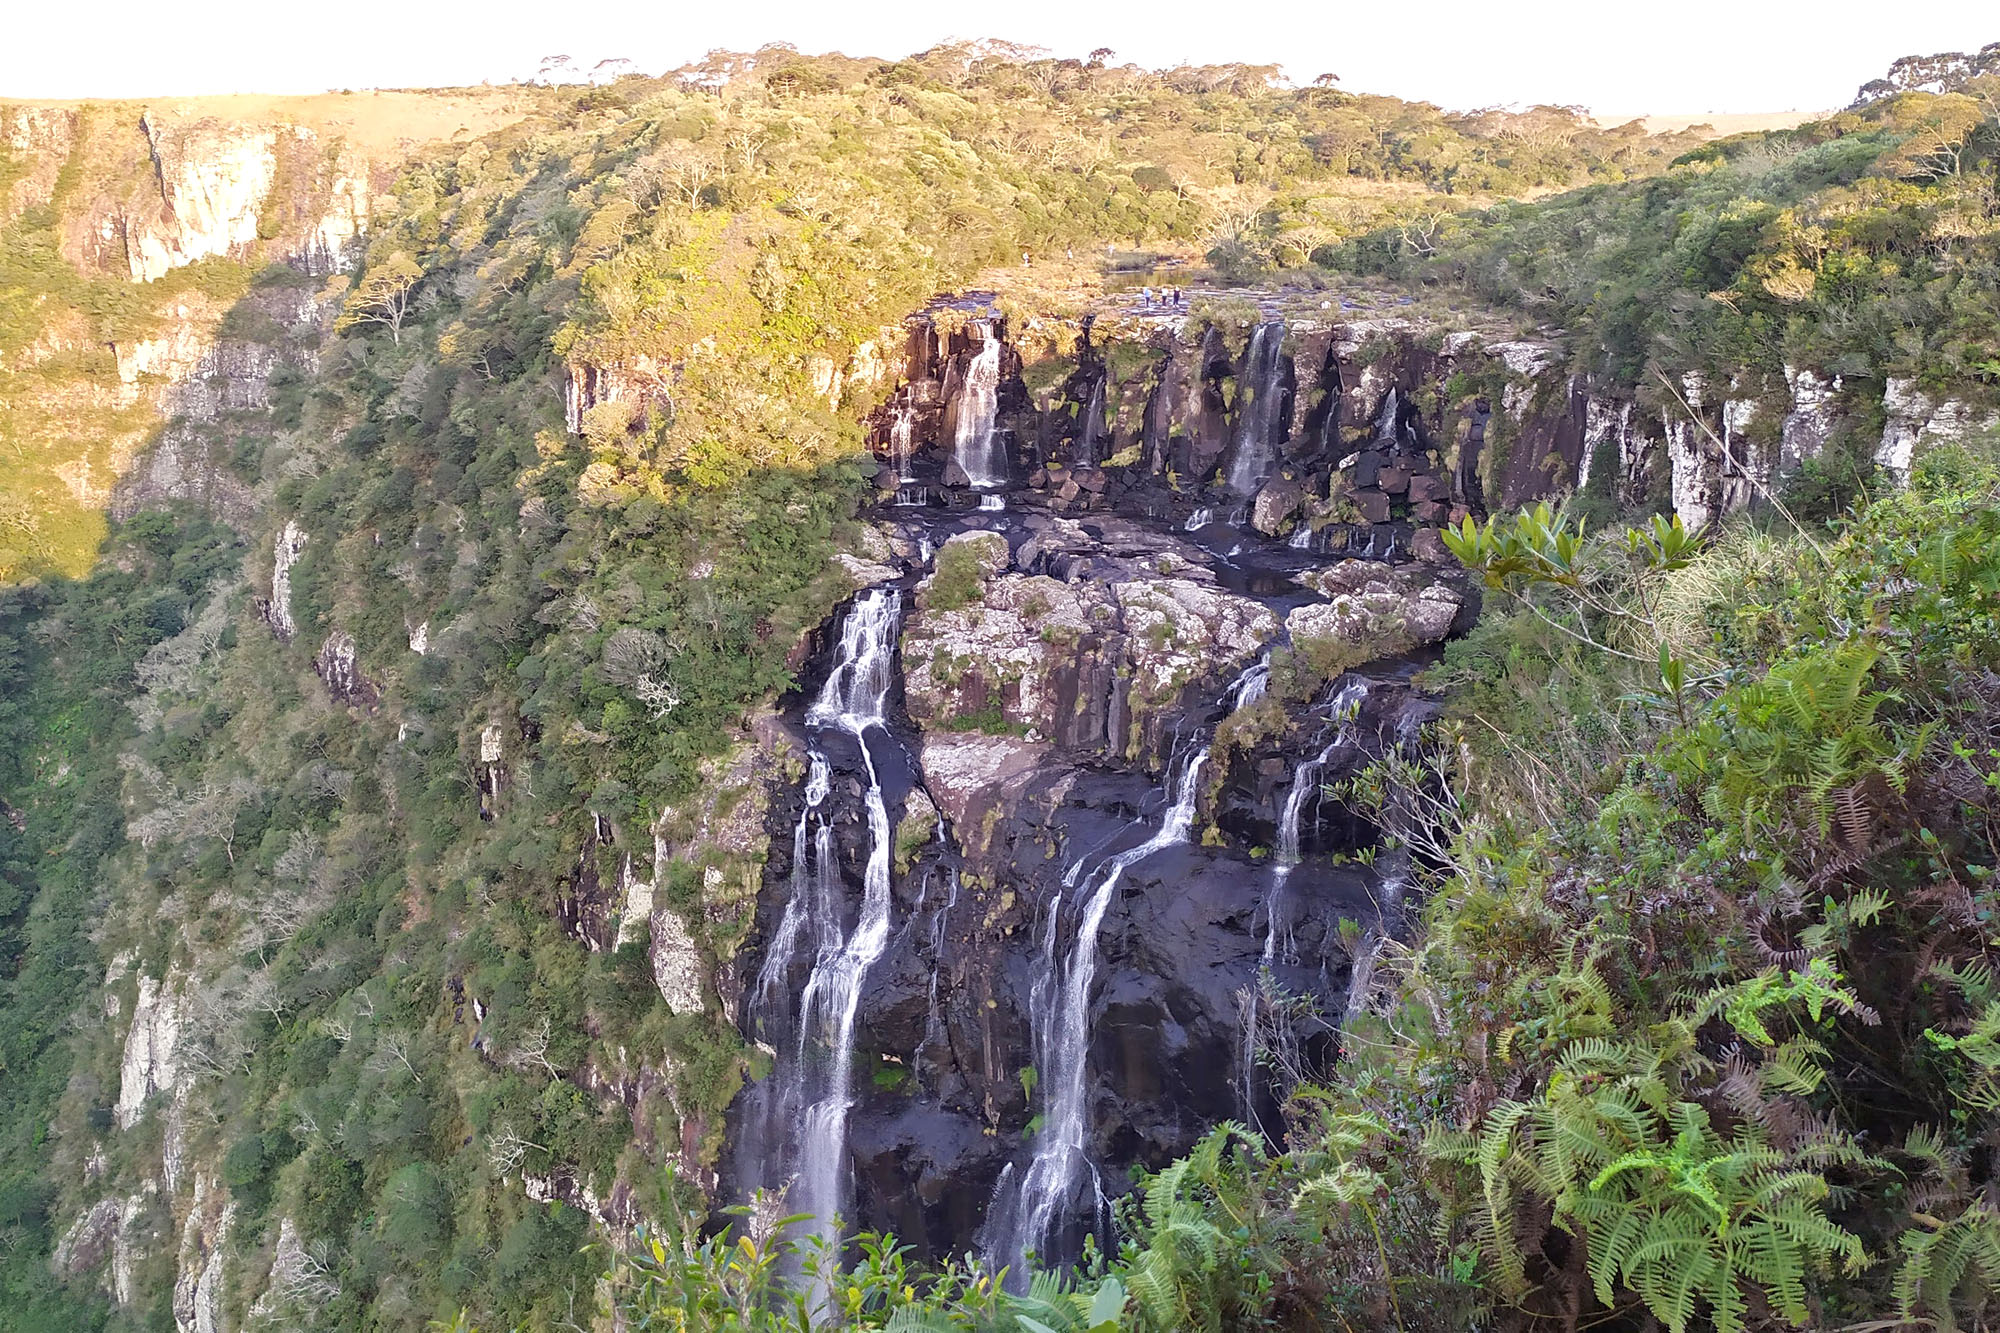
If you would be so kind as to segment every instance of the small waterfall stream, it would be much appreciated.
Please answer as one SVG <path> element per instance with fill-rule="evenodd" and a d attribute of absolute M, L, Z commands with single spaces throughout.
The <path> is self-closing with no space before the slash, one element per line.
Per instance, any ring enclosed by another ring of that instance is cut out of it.
<path fill-rule="evenodd" d="M 1335 738 L 1317 753 L 1297 764 L 1280 814 L 1269 884 L 1262 909 L 1265 922 L 1261 964 L 1265 980 L 1276 965 L 1298 962 L 1288 891 L 1289 880 L 1302 861 L 1304 812 L 1317 805 L 1327 764 L 1345 753 L 1351 753 L 1358 742 L 1357 720 L 1372 686 L 1366 678 L 1350 675 L 1340 683 L 1327 709 L 1338 729 Z M 1268 1080 L 1260 1073 L 1267 1038 L 1282 1047 L 1293 1041 L 1289 1024 L 1281 1014 L 1268 1012 L 1267 996 L 1252 987 L 1242 995 L 1240 1093 L 1247 1121 L 1272 1137 L 1272 1127 L 1264 1124 L 1260 1104 Z"/>
<path fill-rule="evenodd" d="M 1068 867 L 1060 897 L 1049 904 L 1044 934 L 1044 972 L 1035 985 L 1032 1001 L 1035 1054 L 1044 1087 L 1042 1125 L 1033 1140 L 1033 1156 L 1017 1181 L 1011 1164 L 1003 1178 L 984 1242 L 997 1263 L 1012 1264 L 1020 1272 L 1025 1255 L 1046 1249 L 1072 1215 L 1078 1186 L 1089 1175 L 1094 1199 L 1103 1198 L 1088 1152 L 1088 1055 L 1092 1034 L 1091 993 L 1098 965 L 1097 937 L 1114 892 L 1127 868 L 1170 846 L 1189 840 L 1209 749 L 1205 744 L 1176 759 L 1168 772 L 1169 803 L 1158 829 L 1141 844 L 1097 862 L 1088 853 Z M 1059 925 L 1065 900 L 1073 903 L 1079 916 L 1068 956 L 1059 956 Z"/>
<path fill-rule="evenodd" d="M 1103 460 L 1099 457 L 1104 434 L 1106 376 L 1100 376 L 1095 382 L 1078 422 L 1075 451 L 1073 461 L 1078 467 L 1099 465 Z"/>
<path fill-rule="evenodd" d="M 1233 688 L 1230 698 L 1230 712 L 1235 712 L 1260 702 L 1268 692 L 1271 675 L 1271 651 L 1267 648 L 1258 661 L 1240 675 Z"/>
<path fill-rule="evenodd" d="M 1302 860 L 1302 823 L 1305 810 L 1319 796 L 1323 771 L 1330 760 L 1356 744 L 1355 722 L 1371 688 L 1367 679 L 1352 675 L 1341 683 L 1329 704 L 1329 715 L 1338 725 L 1338 734 L 1325 748 L 1297 765 L 1279 819 L 1270 888 L 1265 901 L 1266 930 L 1262 957 L 1265 968 L 1270 966 L 1282 956 L 1290 962 L 1292 950 L 1289 928 L 1285 921 L 1285 889 L 1290 876 Z"/>
<path fill-rule="evenodd" d="M 996 1264 L 1009 1264 L 1019 1270 L 1030 1253 L 1048 1254 L 1080 1211 L 1079 1189 L 1087 1178 L 1100 1213 L 1104 1194 L 1089 1156 L 1089 1050 L 1093 1034 L 1092 991 L 1098 967 L 1098 935 L 1118 885 L 1130 867 L 1190 838 L 1211 746 L 1205 743 L 1177 754 L 1169 766 L 1165 789 L 1168 802 L 1157 829 L 1142 843 L 1102 859 L 1088 852 L 1067 867 L 1060 894 L 1049 902 L 1043 928 L 1043 969 L 1031 996 L 1035 1060 L 1042 1079 L 1041 1121 L 1027 1167 L 1018 1173 L 1012 1164 L 1004 1172 L 982 1243 Z M 1268 656 L 1243 671 L 1225 694 L 1233 709 L 1261 696 L 1269 678 Z M 1077 922 L 1067 955 L 1060 950 L 1061 926 L 1066 905 Z"/>
<path fill-rule="evenodd" d="M 915 409 L 909 402 L 905 400 L 896 404 L 890 430 L 890 451 L 897 470 L 899 482 L 906 484 L 915 480 L 912 464 L 915 451 Z"/>
<path fill-rule="evenodd" d="M 982 340 L 977 353 L 968 365 L 958 404 L 952 456 L 967 478 L 967 484 L 977 489 L 999 487 L 1007 482 L 1007 468 L 996 435 L 1002 344 L 991 324 L 982 321 L 975 325 Z"/>
<path fill-rule="evenodd" d="M 1287 328 L 1281 319 L 1260 323 L 1253 332 L 1244 360 L 1239 392 L 1247 396 L 1239 405 L 1235 449 L 1228 476 L 1229 488 L 1238 495 L 1253 495 L 1275 468 L 1275 438 L 1281 427 L 1280 412 L 1285 395 L 1283 345 Z"/>
<path fill-rule="evenodd" d="M 884 722 L 893 677 L 902 599 L 894 589 L 872 589 L 859 595 L 847 615 L 831 672 L 806 717 L 809 767 L 804 806 L 794 831 L 791 891 L 754 988 L 752 1019 L 780 1060 L 769 1099 L 762 1111 L 763 1143 L 773 1156 L 764 1165 L 764 1184 L 792 1182 L 789 1203 L 794 1211 L 812 1214 L 814 1234 L 836 1243 L 845 1205 L 847 1116 L 853 1100 L 854 1033 L 862 989 L 869 969 L 881 956 L 890 938 L 892 832 L 874 744 L 893 744 Z M 825 745 L 829 732 L 846 737 L 855 747 L 867 776 L 868 845 L 861 899 L 851 931 L 844 926 L 844 891 L 828 804 L 832 767 Z M 794 961 L 809 942 L 815 959 L 793 1019 L 788 980 Z"/>

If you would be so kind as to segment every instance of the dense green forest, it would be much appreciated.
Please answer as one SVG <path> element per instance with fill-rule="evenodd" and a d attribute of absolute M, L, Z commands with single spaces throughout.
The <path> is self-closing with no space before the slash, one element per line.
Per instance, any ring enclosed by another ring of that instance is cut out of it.
<path fill-rule="evenodd" d="M 1420 756 L 1388 763 L 1342 793 L 1360 808 L 1420 800 L 1424 909 L 1328 1081 L 1293 1093 L 1281 1149 L 1231 1124 L 1121 1205 L 1123 1249 L 1012 1296 L 976 1267 L 920 1273 L 889 1239 L 858 1238 L 820 1310 L 779 1279 L 793 1242 L 770 1208 L 718 1228 L 693 1177 L 716 1161 L 724 1109 L 760 1060 L 716 1007 L 678 1013 L 655 986 L 645 944 L 590 951 L 560 923 L 565 893 L 650 866 L 655 821 L 712 819 L 757 798 L 740 766 L 760 717 L 797 676 L 796 645 L 853 589 L 833 557 L 865 548 L 863 419 L 890 389 L 860 354 L 912 310 L 1001 266 L 1112 247 L 1199 255 L 1216 284 L 1386 282 L 1557 330 L 1579 368 L 1637 387 L 1828 368 L 1857 403 L 1895 376 L 1983 403 L 2000 390 L 2000 108 L 1985 74 L 1944 93 L 1892 92 L 1800 129 L 1718 142 L 1596 126 L 1561 108 L 1458 114 L 1236 66 L 1147 71 L 981 43 L 880 64 L 768 48 L 661 79 L 538 91 L 519 122 L 404 164 L 308 370 L 275 371 L 272 409 L 203 428 L 274 529 L 237 534 L 186 507 L 100 528 L 1 490 L 0 839 L 0 1329 L 172 1329 L 176 1254 L 142 1255 L 129 1305 L 50 1270 L 67 1226 L 122 1181 L 141 1229 L 171 1237 L 170 1202 L 138 1189 L 171 1159 L 212 1163 L 230 1195 L 229 1252 L 297 1255 L 252 1319 L 291 1329 L 588 1328 L 601 1298 L 639 1327 L 989 1329 L 1985 1327 L 2000 1277 L 2000 990 L 1991 925 L 2000 852 L 2000 441 L 1929 452 L 1900 493 L 1870 474 L 1867 413 L 1789 498 L 1696 538 L 1668 522 L 1584 531 L 1571 511 L 1456 528 L 1451 547 L 1489 583 L 1487 616 L 1426 678 L 1448 701 Z M 232 259 L 139 287 L 64 260 L 62 191 L 0 229 L 0 402 L 117 377 L 100 349 L 194 290 L 226 307 L 301 279 Z M 124 1028 L 143 977 L 183 976 L 193 1098 L 116 1136 Z M 666 867 L 657 900 L 683 909 L 704 960 L 728 959 L 753 926 L 757 862 L 719 852 Z M 519 1182 L 558 1175 L 631 1196 L 648 1225 L 628 1247 Z M 563 365 L 623 366 L 630 390 L 564 430 Z M 8 409 L 0 435 L 23 458 L 104 424 Z M 286 634 L 260 599 L 283 521 L 296 524 Z M 361 674 L 337 700 L 314 679 L 314 657 L 343 634 Z M 31 357 L 64 304 L 81 313 L 89 354 Z M 671 1074 L 638 1091 L 642 1051 Z M 238 313 L 232 336 L 284 340 Z M 0 154 L 0 191 L 29 166 Z"/>

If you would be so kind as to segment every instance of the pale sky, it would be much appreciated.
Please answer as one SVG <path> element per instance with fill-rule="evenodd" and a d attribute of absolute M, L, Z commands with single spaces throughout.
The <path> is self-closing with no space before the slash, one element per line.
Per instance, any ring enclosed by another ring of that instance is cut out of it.
<path fill-rule="evenodd" d="M 1451 108 L 1534 102 L 1580 104 L 1606 115 L 1833 109 L 1901 54 L 1973 49 L 2000 38 L 2000 8 L 1990 0 L 1682 0 L 1640 4 L 1609 0 L 1266 0 L 1249 4 L 1153 0 L 1003 0 L 999 3 L 734 1 L 372 0 L 202 0 L 164 5 L 155 0 L 15 0 L 0 27 L 0 98 L 138 97 L 500 82 L 530 74 L 540 58 L 560 51 L 587 65 L 618 55 L 655 74 L 721 47 L 744 50 L 782 39 L 802 49 L 895 58 L 950 38 L 1000 37 L 1075 57 L 1108 45 L 1121 63 L 1280 63 L 1300 83 L 1333 71 L 1348 89 L 1430 100 Z"/>

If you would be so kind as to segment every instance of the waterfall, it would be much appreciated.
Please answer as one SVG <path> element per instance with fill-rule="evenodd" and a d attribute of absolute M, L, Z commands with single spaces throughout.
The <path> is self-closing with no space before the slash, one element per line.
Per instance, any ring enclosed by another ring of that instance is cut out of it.
<path fill-rule="evenodd" d="M 1195 532 L 1215 522 L 1215 514 L 1213 508 L 1204 506 L 1196 510 L 1188 519 L 1183 526 L 1183 530 L 1189 532 Z"/>
<path fill-rule="evenodd" d="M 1298 528 L 1292 535 L 1288 543 L 1290 549 L 1302 551 L 1310 551 L 1313 546 L 1315 533 L 1309 523 L 1301 522 Z"/>
<path fill-rule="evenodd" d="M 1287 897 L 1289 878 L 1302 861 L 1304 811 L 1317 799 L 1326 765 L 1357 743 L 1357 719 L 1370 688 L 1368 680 L 1354 675 L 1343 680 L 1329 704 L 1329 715 L 1339 728 L 1334 739 L 1310 758 L 1302 760 L 1295 768 L 1277 826 L 1277 841 L 1264 906 L 1265 930 L 1260 966 L 1266 975 L 1279 963 L 1291 964 L 1298 962 Z M 1240 1020 L 1242 1030 L 1240 1088 L 1247 1121 L 1268 1135 L 1258 1106 L 1262 1083 L 1257 1074 L 1263 1047 L 1265 1008 L 1261 987 L 1243 993 Z M 1273 1039 L 1282 1045 L 1290 1042 L 1289 1025 L 1281 1014 L 1272 1013 L 1269 1025 Z"/>
<path fill-rule="evenodd" d="M 1341 1025 L 1344 1032 L 1351 1029 L 1357 1018 L 1365 1011 L 1373 986 L 1376 967 L 1382 944 L 1382 937 L 1377 931 L 1370 929 L 1363 933 L 1353 957 L 1348 994 Z"/>
<path fill-rule="evenodd" d="M 1375 426 L 1374 440 L 1378 443 L 1393 443 L 1400 438 L 1401 399 L 1398 389 L 1392 386 L 1386 393 L 1378 410 Z"/>
<path fill-rule="evenodd" d="M 1302 860 L 1302 824 L 1305 808 L 1319 793 L 1321 777 L 1328 762 L 1356 743 L 1355 723 L 1370 688 L 1368 680 L 1354 675 L 1343 681 L 1330 702 L 1329 714 L 1339 727 L 1335 739 L 1314 756 L 1298 763 L 1279 819 L 1270 885 L 1265 904 L 1266 928 L 1262 959 L 1267 968 L 1280 959 L 1281 940 L 1284 962 L 1293 960 L 1289 922 L 1284 920 L 1284 894 L 1289 877 Z"/>
<path fill-rule="evenodd" d="M 947 886 L 944 901 L 933 909 L 927 941 L 932 962 L 927 988 L 927 1008 L 925 1033 L 921 1049 L 931 1049 L 948 1042 L 940 993 L 947 954 L 949 922 L 958 902 L 961 888 L 961 877 L 957 866 L 948 864 L 942 868 Z M 927 874 L 916 911 L 928 906 L 932 875 Z M 948 845 L 944 823 L 940 821 L 936 835 L 939 842 Z M 913 1059 L 912 1074 L 918 1073 Z"/>
<path fill-rule="evenodd" d="M 912 470 L 912 460 L 914 452 L 915 409 L 908 401 L 896 404 L 890 427 L 890 449 L 900 482 L 907 483 L 915 480 Z"/>
<path fill-rule="evenodd" d="M 980 322 L 976 326 L 982 339 L 979 350 L 967 367 L 957 406 L 953 456 L 973 488 L 991 488 L 1006 484 L 1006 465 L 995 438 L 1002 345 L 990 323 Z"/>
<path fill-rule="evenodd" d="M 889 742 L 884 713 L 894 674 L 901 601 L 897 591 L 877 588 L 859 594 L 845 620 L 832 671 L 806 717 L 809 769 L 801 814 L 794 830 L 791 892 L 759 973 L 752 999 L 752 1021 L 778 1057 L 778 1068 L 757 1118 L 765 1151 L 764 1181 L 773 1186 L 791 1177 L 790 1207 L 813 1216 L 813 1230 L 830 1244 L 837 1243 L 847 1174 L 846 1123 L 853 1096 L 853 1041 L 863 982 L 890 939 L 892 835 L 886 800 L 872 744 Z M 852 740 L 867 776 L 868 849 L 861 900 L 851 932 L 843 927 L 844 895 L 829 804 L 832 767 L 823 744 L 834 734 Z M 795 962 L 809 944 L 814 960 L 793 1020 L 788 982 Z"/>
<path fill-rule="evenodd" d="M 1253 333 L 1239 381 L 1238 421 L 1234 455 L 1227 480 L 1231 490 L 1240 495 L 1252 495 L 1273 470 L 1275 459 L 1274 438 L 1284 427 L 1279 415 L 1284 396 L 1282 348 L 1286 330 L 1282 319 L 1260 323 Z"/>
<path fill-rule="evenodd" d="M 1268 691 L 1271 673 L 1271 652 L 1267 649 L 1258 661 L 1239 676 L 1230 697 L 1230 711 L 1234 712 L 1261 701 Z"/>
<path fill-rule="evenodd" d="M 1358 1017 L 1366 1010 L 1373 993 L 1377 967 L 1383 945 L 1383 934 L 1371 928 L 1363 934 L 1353 954 L 1347 999 L 1341 1025 L 1344 1031 L 1351 1030 Z M 1380 879 L 1378 887 L 1378 905 L 1385 919 L 1384 930 L 1388 929 L 1387 918 L 1399 909 L 1410 878 L 1409 852 L 1400 849 L 1381 853 L 1376 864 Z"/>
<path fill-rule="evenodd" d="M 1087 1151 L 1088 1054 L 1092 1036 L 1091 993 L 1098 965 L 1097 937 L 1116 888 L 1128 868 L 1170 846 L 1188 841 L 1210 747 L 1203 745 L 1171 763 L 1167 787 L 1169 803 L 1157 830 L 1141 844 L 1094 863 L 1088 854 L 1067 868 L 1061 891 L 1049 905 L 1043 936 L 1043 970 L 1031 993 L 1036 1065 L 1042 1076 L 1042 1124 L 1033 1139 L 1033 1155 L 1017 1182 L 1010 1166 L 988 1226 L 986 1246 L 996 1262 L 1013 1265 L 1019 1274 L 1030 1251 L 1046 1258 L 1072 1213 L 1073 1198 L 1087 1173 L 1093 1180 L 1093 1192 L 1102 1197 Z M 1067 957 L 1058 950 L 1061 907 L 1076 899 L 1076 929 Z"/>
<path fill-rule="evenodd" d="M 1095 382 L 1078 424 L 1077 442 L 1073 461 L 1076 466 L 1095 466 L 1101 462 L 1098 456 L 1098 447 L 1102 440 L 1105 408 L 1105 382 L 1108 375 L 1099 377 Z"/>

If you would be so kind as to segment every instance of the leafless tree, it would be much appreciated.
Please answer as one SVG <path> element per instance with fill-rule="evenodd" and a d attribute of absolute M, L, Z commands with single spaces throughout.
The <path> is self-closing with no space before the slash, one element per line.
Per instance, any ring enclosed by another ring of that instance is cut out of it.
<path fill-rule="evenodd" d="M 577 590 L 569 600 L 569 629 L 579 633 L 589 633 L 595 631 L 602 622 L 602 612 L 592 598 L 585 591 Z"/>
<path fill-rule="evenodd" d="M 517 1068 L 540 1069 L 552 1078 L 560 1077 L 560 1070 L 548 1059 L 547 1052 L 550 1045 L 552 1032 L 550 1020 L 545 1014 L 533 1029 L 520 1040 L 504 1059 L 506 1063 Z"/>
<path fill-rule="evenodd" d="M 370 1063 L 380 1070 L 384 1070 L 399 1064 L 417 1084 L 422 1085 L 423 1080 L 410 1059 L 410 1041 L 403 1033 L 385 1032 L 378 1039 L 377 1050 Z"/>
<path fill-rule="evenodd" d="M 240 776 L 222 781 L 208 780 L 184 795 L 170 787 L 159 805 L 130 822 L 127 832 L 149 851 L 163 844 L 176 845 L 203 838 L 215 838 L 221 842 L 232 867 L 236 818 L 242 807 L 261 793 L 262 786 L 250 778 Z"/>
<path fill-rule="evenodd" d="M 653 155 L 660 173 L 660 180 L 666 192 L 692 212 L 699 208 L 703 193 L 722 175 L 721 163 L 711 150 L 689 144 L 676 144 L 671 149 Z"/>
<path fill-rule="evenodd" d="M 487 1148 L 489 1163 L 497 1177 L 509 1177 L 519 1173 L 529 1150 L 547 1152 L 546 1148 L 522 1137 L 510 1125 L 503 1125 L 498 1133 L 489 1138 Z"/>
<path fill-rule="evenodd" d="M 743 126 L 731 131 L 725 141 L 725 150 L 735 161 L 738 169 L 745 175 L 754 174 L 760 157 L 770 142 L 770 136 L 759 126 Z"/>
<path fill-rule="evenodd" d="M 1451 216 L 1450 210 L 1438 209 L 1422 213 L 1399 222 L 1398 229 L 1402 243 L 1416 254 L 1426 256 L 1436 253 L 1441 230 L 1445 220 Z"/>
<path fill-rule="evenodd" d="M 341 1289 L 330 1264 L 330 1251 L 325 1242 L 300 1243 L 292 1232 L 289 1245 L 282 1238 L 271 1270 L 268 1294 L 273 1302 L 281 1306 L 320 1307 L 337 1298 Z"/>
<path fill-rule="evenodd" d="M 635 697 L 646 707 L 652 719 L 658 721 L 665 719 L 683 700 L 673 682 L 664 672 L 656 673 L 647 672 L 641 675 L 635 682 L 633 688 Z"/>
<path fill-rule="evenodd" d="M 668 658 L 668 648 L 664 639 L 652 631 L 628 625 L 617 630 L 606 640 L 602 654 L 604 677 L 616 685 L 630 686 L 647 674 L 658 670 Z"/>

